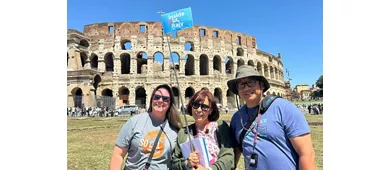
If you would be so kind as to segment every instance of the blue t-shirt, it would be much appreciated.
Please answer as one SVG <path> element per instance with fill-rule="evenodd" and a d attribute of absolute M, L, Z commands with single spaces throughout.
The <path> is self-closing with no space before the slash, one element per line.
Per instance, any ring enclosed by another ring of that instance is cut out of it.
<path fill-rule="evenodd" d="M 252 130 L 248 130 L 242 142 L 243 148 L 243 153 L 245 161 L 245 167 L 249 169 L 256 169 L 249 166 L 250 155 L 254 148 L 254 152 L 258 154 L 258 160 L 257 169 L 266 170 L 295 170 L 299 169 L 299 158 L 292 145 L 289 139 L 298 136 L 305 134 L 310 133 L 310 129 L 307 121 L 299 109 L 292 103 L 282 98 L 277 98 L 271 105 L 265 113 L 261 117 L 259 126 L 257 126 L 257 117 L 253 122 L 253 126 L 258 133 L 258 137 L 256 143 L 256 147 L 253 148 L 255 134 Z M 248 119 L 248 115 L 257 114 L 258 113 L 253 113 L 258 106 L 251 108 L 247 108 L 245 104 L 242 108 L 233 115 L 230 125 L 233 131 L 236 142 L 240 139 L 240 134 Z M 240 114 L 242 118 L 242 124 L 240 120 Z M 246 112 L 247 109 L 248 114 Z"/>

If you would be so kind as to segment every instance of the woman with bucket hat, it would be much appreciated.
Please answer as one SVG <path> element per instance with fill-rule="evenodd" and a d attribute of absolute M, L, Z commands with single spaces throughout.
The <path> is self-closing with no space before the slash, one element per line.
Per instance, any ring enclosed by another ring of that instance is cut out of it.
<path fill-rule="evenodd" d="M 292 103 L 287 100 L 280 98 L 272 98 L 275 100 L 270 100 L 263 95 L 270 87 L 266 78 L 262 76 L 251 66 L 243 65 L 238 68 L 235 79 L 229 80 L 227 83 L 229 90 L 240 97 L 245 103 L 233 116 L 231 120 L 230 126 L 232 130 L 235 146 L 235 158 L 236 166 L 242 152 L 245 162 L 245 169 L 251 169 L 272 170 L 276 169 L 291 170 L 301 169 L 302 170 L 311 170 L 316 169 L 314 148 L 311 140 L 310 129 L 307 121 L 299 109 Z M 268 105 L 270 107 L 263 107 Z"/>

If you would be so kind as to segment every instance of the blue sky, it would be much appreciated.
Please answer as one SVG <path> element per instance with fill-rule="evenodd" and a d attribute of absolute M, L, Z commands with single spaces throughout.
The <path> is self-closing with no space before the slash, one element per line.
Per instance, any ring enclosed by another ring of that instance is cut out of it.
<path fill-rule="evenodd" d="M 104 0 L 84 1 L 68 0 L 67 9 L 67 28 L 83 31 L 84 25 L 95 23 L 106 22 L 147 21 L 161 21 L 160 15 L 157 12 L 161 10 L 168 12 L 174 11 L 183 8 L 191 7 L 192 9 L 194 24 L 215 27 L 245 33 L 256 37 L 258 48 L 274 55 L 281 53 L 284 66 L 285 79 L 287 79 L 286 69 L 289 70 L 292 85 L 301 84 L 313 84 L 323 73 L 323 1 L 319 0 L 268 0 L 252 1 L 194 0 L 181 1 L 177 0 L 114 0 L 110 1 Z"/>

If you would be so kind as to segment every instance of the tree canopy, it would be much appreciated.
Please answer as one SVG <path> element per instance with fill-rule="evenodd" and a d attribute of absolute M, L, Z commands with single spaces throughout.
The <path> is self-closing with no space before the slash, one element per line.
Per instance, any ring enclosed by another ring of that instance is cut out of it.
<path fill-rule="evenodd" d="M 322 74 L 316 82 L 316 86 L 322 89 L 323 89 L 323 76 Z"/>

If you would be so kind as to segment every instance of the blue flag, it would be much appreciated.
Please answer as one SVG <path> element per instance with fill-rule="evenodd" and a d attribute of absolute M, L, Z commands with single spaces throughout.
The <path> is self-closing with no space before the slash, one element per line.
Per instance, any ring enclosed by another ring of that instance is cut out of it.
<path fill-rule="evenodd" d="M 193 21 L 191 8 L 189 7 L 190 8 L 186 8 L 175 11 L 168 13 L 162 15 L 162 22 L 164 33 L 167 34 L 171 32 L 176 31 L 182 30 L 184 29 L 193 27 Z"/>

